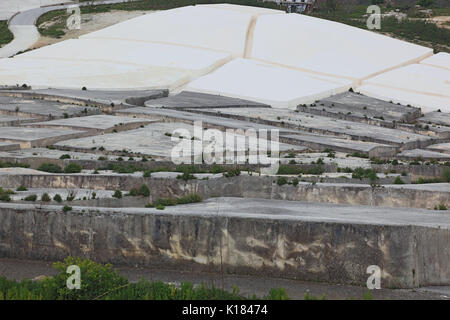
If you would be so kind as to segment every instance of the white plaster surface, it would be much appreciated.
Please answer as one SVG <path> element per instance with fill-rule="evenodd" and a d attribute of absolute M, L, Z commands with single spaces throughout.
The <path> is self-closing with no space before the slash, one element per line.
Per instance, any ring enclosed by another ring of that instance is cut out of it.
<path fill-rule="evenodd" d="M 293 14 L 286 15 L 265 15 L 258 18 L 254 32 L 252 58 L 335 76 L 359 80 L 400 65 L 417 61 L 432 54 L 432 49 L 416 45 L 346 25 L 305 15 Z"/>
<path fill-rule="evenodd" d="M 363 85 L 357 88 L 356 91 L 368 96 L 387 101 L 391 101 L 394 103 L 399 103 L 403 105 L 409 105 L 422 108 L 422 112 L 431 112 L 439 109 L 444 112 L 450 112 L 450 99 L 443 97 L 434 96 L 397 89 L 375 85 L 368 85 Z"/>
<path fill-rule="evenodd" d="M 173 44 L 181 46 L 193 47 L 230 53 L 236 56 L 242 56 L 245 49 L 247 32 L 253 16 L 262 10 L 251 9 L 241 10 L 231 10 L 213 6 L 188 6 L 169 10 L 156 12 L 144 15 L 83 36 L 80 38 L 101 39 L 123 39 L 159 43 Z M 274 13 L 281 12 L 273 10 Z"/>
<path fill-rule="evenodd" d="M 385 100 L 390 100 L 404 104 L 420 107 L 426 112 L 441 109 L 441 111 L 450 111 L 450 70 L 442 68 L 421 64 L 413 64 L 390 71 L 369 79 L 363 82 L 363 86 L 356 89 L 364 94 Z"/>
<path fill-rule="evenodd" d="M 429 65 L 432 66 L 446 69 L 450 70 L 450 53 L 441 52 L 439 53 L 434 55 L 421 61 L 421 64 Z"/>
<path fill-rule="evenodd" d="M 131 89 L 135 90 L 144 89 L 165 88 L 172 89 L 189 81 L 190 77 L 188 71 L 184 69 L 154 66 L 148 67 L 130 64 L 122 64 L 110 62 L 86 61 L 79 61 L 75 60 L 67 61 L 44 59 L 40 60 L 23 58 L 19 59 L 14 58 L 12 59 L 0 59 L 0 81 L 2 85 L 13 85 L 26 83 L 33 86 L 34 89 L 49 88 L 72 88 L 79 89 L 85 86 L 90 89 L 107 89 L 112 90 Z"/>
<path fill-rule="evenodd" d="M 268 104 L 276 108 L 294 108 L 299 104 L 308 103 L 348 90 L 353 83 L 349 80 L 329 78 L 273 65 L 252 60 L 239 58 L 228 63 L 212 73 L 202 77 L 192 82 L 187 86 L 187 90 L 213 94 L 219 94 L 237 98 L 246 99 Z"/>
<path fill-rule="evenodd" d="M 89 61 L 108 62 L 137 65 L 149 67 L 155 66 L 162 67 L 185 69 L 189 70 L 196 74 L 202 74 L 216 68 L 231 59 L 230 55 L 225 53 L 213 52 L 191 48 L 187 48 L 168 45 L 128 41 L 124 40 L 94 39 L 78 39 L 74 40 L 68 40 L 22 54 L 17 56 L 16 59 L 46 59 L 66 61 Z"/>

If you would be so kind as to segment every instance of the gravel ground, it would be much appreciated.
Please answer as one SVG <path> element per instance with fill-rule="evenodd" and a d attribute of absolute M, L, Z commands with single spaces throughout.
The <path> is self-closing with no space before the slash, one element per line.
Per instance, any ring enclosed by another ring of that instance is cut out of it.
<path fill-rule="evenodd" d="M 303 299 L 306 292 L 317 297 L 325 295 L 327 300 L 344 299 L 362 299 L 367 289 L 363 287 L 343 285 L 333 285 L 322 283 L 315 283 L 292 280 L 271 278 L 264 278 L 249 276 L 225 276 L 223 280 L 224 288 L 231 291 L 234 286 L 240 287 L 240 294 L 263 296 L 267 294 L 271 288 L 275 288 L 282 287 L 286 289 L 288 296 L 292 299 Z M 196 284 L 205 283 L 209 285 L 213 284 L 217 287 L 222 287 L 222 281 L 220 275 L 216 274 L 205 274 L 187 273 L 176 271 L 165 271 L 140 268 L 128 268 L 118 267 L 117 270 L 131 281 L 137 281 L 143 278 L 153 281 L 159 280 L 160 281 L 178 284 L 184 281 L 188 281 Z M 4 258 L 0 260 L 0 276 L 5 276 L 10 279 L 14 279 L 19 280 L 25 278 L 32 279 L 44 275 L 51 275 L 55 274 L 51 262 L 10 259 Z M 418 290 L 388 289 L 370 291 L 374 299 L 405 300 L 449 300 L 450 296 L 445 295 L 441 293 Z"/>
<path fill-rule="evenodd" d="M 66 34 L 62 37 L 58 39 L 49 37 L 45 37 L 41 36 L 37 43 L 33 45 L 33 48 L 37 48 L 45 46 L 62 41 L 70 39 L 76 39 L 82 35 L 96 31 L 107 27 L 139 16 L 148 13 L 152 11 L 121 11 L 113 11 L 102 13 L 83 14 L 81 17 L 82 18 L 81 25 L 81 29 L 77 30 L 65 30 Z"/>

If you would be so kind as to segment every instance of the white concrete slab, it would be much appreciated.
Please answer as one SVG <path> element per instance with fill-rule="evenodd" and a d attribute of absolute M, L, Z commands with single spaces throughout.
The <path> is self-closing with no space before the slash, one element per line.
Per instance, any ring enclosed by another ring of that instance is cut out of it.
<path fill-rule="evenodd" d="M 197 77 L 213 70 L 231 59 L 231 55 L 226 53 L 214 52 L 204 50 L 161 44 L 148 43 L 123 40 L 99 39 L 75 39 L 73 40 L 68 40 L 22 54 L 16 57 L 16 59 L 25 59 L 72 61 L 105 63 L 126 64 L 131 64 L 137 66 L 180 69 L 187 70 L 191 77 Z"/>
<path fill-rule="evenodd" d="M 226 52 L 238 56 L 242 56 L 245 50 L 247 31 L 253 16 L 262 11 L 259 9 L 231 10 L 213 6 L 188 6 L 169 10 L 156 12 L 144 15 L 109 27 L 83 36 L 80 38 L 101 39 L 121 39 L 170 44 Z"/>
<path fill-rule="evenodd" d="M 435 67 L 422 64 L 413 64 L 390 71 L 369 79 L 363 82 L 363 86 L 356 89 L 364 94 L 385 100 L 397 100 L 401 103 L 423 108 L 425 112 L 441 109 L 441 111 L 450 111 L 450 71 L 443 68 Z"/>
<path fill-rule="evenodd" d="M 110 90 L 123 90 L 130 89 L 134 90 L 149 89 L 172 89 L 181 85 L 189 81 L 190 78 L 188 70 L 168 67 L 144 67 L 139 65 L 127 64 L 121 64 L 110 62 L 86 61 L 78 61 L 41 60 L 21 58 L 22 59 L 13 58 L 11 59 L 0 59 L 0 84 L 5 85 L 27 84 L 32 85 L 34 89 L 56 88 L 67 89 L 80 89 L 85 86 L 89 89 Z"/>
<path fill-rule="evenodd" d="M 357 28 L 342 24 L 305 15 L 293 14 L 286 15 L 266 15 L 258 17 L 253 35 L 253 41 L 252 58 L 301 69 L 344 78 L 360 80 L 384 71 L 409 63 L 416 62 L 432 54 L 432 49 L 423 47 Z"/>
<path fill-rule="evenodd" d="M 355 91 L 359 92 L 362 94 L 375 98 L 387 101 L 391 101 L 394 103 L 399 103 L 403 105 L 410 105 L 414 107 L 418 107 L 422 109 L 422 112 L 431 112 L 439 109 L 444 112 L 450 112 L 450 100 L 447 98 L 434 96 L 397 89 L 375 85 L 366 84 L 358 87 Z"/>
<path fill-rule="evenodd" d="M 186 90 L 213 94 L 224 95 L 237 98 L 250 100 L 263 103 L 268 104 L 275 108 L 295 108 L 298 104 L 309 103 L 339 93 L 346 91 L 351 87 L 352 82 L 348 80 L 330 78 L 268 64 L 252 60 L 238 58 L 228 63 L 212 73 L 202 77 L 192 82 L 188 85 Z"/>
<path fill-rule="evenodd" d="M 450 70 L 450 53 L 441 52 L 439 53 L 434 55 L 421 61 L 420 63 L 423 64 L 432 66 L 446 69 Z"/>

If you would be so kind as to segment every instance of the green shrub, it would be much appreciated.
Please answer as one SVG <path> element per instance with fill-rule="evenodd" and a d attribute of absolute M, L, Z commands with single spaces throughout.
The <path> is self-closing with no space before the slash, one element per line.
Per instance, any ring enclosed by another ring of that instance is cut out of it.
<path fill-rule="evenodd" d="M 51 200 L 50 195 L 49 197 L 48 193 L 44 193 L 41 197 L 41 201 L 46 202 L 50 202 Z"/>
<path fill-rule="evenodd" d="M 189 194 L 187 195 L 182 197 L 174 198 L 160 198 L 153 202 L 145 206 L 148 207 L 156 207 L 156 208 L 160 205 L 165 207 L 166 206 L 172 206 L 184 204 L 195 203 L 201 202 L 202 200 L 201 196 L 197 194 Z"/>
<path fill-rule="evenodd" d="M 296 175 L 303 174 L 320 175 L 325 171 L 321 165 L 315 165 L 308 167 L 303 167 L 296 165 L 297 166 L 289 165 L 280 165 L 277 174 L 280 175 L 290 175 L 294 174 Z"/>
<path fill-rule="evenodd" d="M 300 181 L 296 178 L 295 177 L 292 181 L 292 185 L 295 186 L 297 186 L 299 182 Z"/>
<path fill-rule="evenodd" d="M 64 168 L 64 172 L 67 173 L 80 173 L 82 170 L 82 166 L 78 164 L 74 163 L 71 163 Z"/>
<path fill-rule="evenodd" d="M 119 190 L 115 190 L 114 194 L 113 195 L 114 198 L 121 199 L 122 197 L 122 192 Z"/>
<path fill-rule="evenodd" d="M 23 185 L 19 186 L 16 190 L 17 191 L 27 191 L 27 188 L 24 186 Z"/>
<path fill-rule="evenodd" d="M 137 194 L 141 196 L 147 197 L 150 196 L 150 189 L 146 186 L 148 185 L 143 184 L 137 191 Z"/>
<path fill-rule="evenodd" d="M 37 170 L 50 173 L 61 173 L 63 172 L 61 167 L 55 164 L 49 163 L 42 163 L 37 169 Z"/>
<path fill-rule="evenodd" d="M 71 159 L 71 156 L 68 154 L 64 154 L 60 156 L 59 159 L 63 160 L 66 159 Z"/>
<path fill-rule="evenodd" d="M 241 172 L 239 168 L 235 168 L 230 170 L 225 173 L 224 172 L 224 176 L 228 178 L 231 177 L 238 176 L 242 173 Z"/>
<path fill-rule="evenodd" d="M 35 194 L 31 194 L 33 195 L 29 195 L 24 198 L 25 201 L 29 201 L 33 202 L 37 200 L 37 195 Z"/>
<path fill-rule="evenodd" d="M 2 193 L 4 192 L 0 193 L 0 201 L 3 202 L 10 202 L 11 200 L 10 195 L 6 193 Z"/>
<path fill-rule="evenodd" d="M 57 298 L 65 300 L 91 300 L 99 297 L 110 291 L 118 288 L 127 284 L 128 282 L 125 278 L 117 273 L 110 264 L 103 265 L 86 259 L 67 257 L 63 262 L 58 262 L 54 264 L 54 268 L 59 272 L 53 279 L 56 290 Z M 68 267 L 74 264 L 80 268 L 81 276 L 81 288 L 78 290 L 74 290 L 68 289 L 66 284 L 68 276 L 66 272 Z"/>
<path fill-rule="evenodd" d="M 393 184 L 404 184 L 404 181 L 399 177 L 401 176 L 397 176 L 394 181 Z"/>
<path fill-rule="evenodd" d="M 177 176 L 176 178 L 179 179 L 186 181 L 196 179 L 196 177 L 192 174 L 187 171 L 182 174 Z"/>
<path fill-rule="evenodd" d="M 277 182 L 278 185 L 281 186 L 285 184 L 287 184 L 287 179 L 284 177 L 278 177 Z"/>
<path fill-rule="evenodd" d="M 62 197 L 58 194 L 56 194 L 53 198 L 53 200 L 59 203 L 63 202 L 62 201 Z"/>
<path fill-rule="evenodd" d="M 137 196 L 138 194 L 138 192 L 136 188 L 132 188 L 126 196 Z"/>
<path fill-rule="evenodd" d="M 144 172 L 143 177 L 151 177 L 151 172 L 152 174 L 151 170 L 147 170 L 145 171 Z"/>
<path fill-rule="evenodd" d="M 165 209 L 164 205 L 160 204 L 156 206 L 156 209 L 159 210 L 164 210 Z"/>
<path fill-rule="evenodd" d="M 72 210 L 72 207 L 67 205 L 66 204 L 63 208 L 63 212 L 68 212 Z"/>

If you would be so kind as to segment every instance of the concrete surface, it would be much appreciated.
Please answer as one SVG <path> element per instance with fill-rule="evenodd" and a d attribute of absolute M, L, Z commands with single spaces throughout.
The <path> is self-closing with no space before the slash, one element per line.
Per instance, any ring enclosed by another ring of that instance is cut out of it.
<path fill-rule="evenodd" d="M 21 146 L 21 148 L 29 148 L 33 146 L 43 146 L 50 145 L 57 141 L 83 136 L 87 133 L 83 131 L 40 128 L 11 127 L 0 127 L 0 141 L 19 143 Z"/>
<path fill-rule="evenodd" d="M 134 154 L 142 154 L 171 159 L 172 155 L 176 158 L 187 158 L 182 162 L 191 163 L 191 156 L 197 157 L 201 156 L 202 150 L 199 139 L 193 140 L 194 134 L 194 127 L 188 124 L 179 122 L 154 122 L 142 128 L 115 133 L 105 134 L 77 139 L 67 140 L 56 143 L 56 146 L 62 148 L 68 148 L 72 150 L 89 150 L 94 147 L 98 148 L 102 147 L 109 151 L 117 151 L 126 150 Z M 214 141 L 218 141 L 214 145 L 217 151 L 222 154 L 217 156 L 217 164 L 222 158 L 224 152 L 229 153 L 225 156 L 234 158 L 236 152 L 245 152 L 250 147 L 256 149 L 257 145 L 241 134 L 237 134 L 221 135 L 222 141 L 206 133 L 201 133 L 204 147 L 204 155 L 212 153 L 212 149 L 207 149 L 207 147 L 213 148 Z M 301 146 L 291 145 L 281 143 L 279 146 L 280 151 L 286 151 L 291 150 L 299 152 L 306 150 L 306 148 Z M 271 150 L 270 141 L 261 139 L 260 143 L 265 144 L 267 149 Z M 184 145 L 189 146 L 185 155 L 181 150 Z M 243 145 L 237 145 L 237 139 L 242 139 Z M 184 137 L 181 139 L 177 137 Z"/>
<path fill-rule="evenodd" d="M 270 105 L 275 108 L 290 108 L 294 109 L 299 104 L 306 103 L 310 103 L 328 96 L 346 91 L 352 86 L 352 82 L 348 80 L 338 79 L 334 79 L 297 70 L 291 68 L 287 68 L 247 59 L 235 59 L 213 72 L 189 83 L 186 90 L 205 93 L 223 95 L 243 99 L 251 100 Z"/>
<path fill-rule="evenodd" d="M 430 57 L 425 59 L 420 62 L 422 64 L 429 65 L 445 69 L 450 70 L 450 54 L 445 52 L 440 52 Z"/>
<path fill-rule="evenodd" d="M 100 113 L 99 109 L 88 107 L 83 107 L 71 104 L 67 104 L 50 101 L 44 101 L 28 98 L 0 96 L 0 115 L 16 115 L 31 118 L 49 118 L 50 116 L 56 118 L 62 118 L 66 114 L 69 116 L 77 116 L 84 115 L 84 111 L 88 114 Z"/>
<path fill-rule="evenodd" d="M 289 14 L 287 15 L 269 15 L 259 17 L 255 26 L 252 52 L 251 57 L 257 60 L 275 63 L 279 65 L 288 66 L 294 69 L 303 70 L 354 80 L 361 80 L 377 74 L 402 65 L 419 61 L 424 58 L 432 55 L 432 49 L 419 46 L 372 32 L 327 20 L 320 19 L 306 15 Z"/>
<path fill-rule="evenodd" d="M 104 29 L 81 37 L 83 39 L 124 39 L 137 41 L 169 44 L 184 47 L 199 48 L 210 51 L 217 51 L 229 53 L 235 56 L 243 56 L 245 51 L 248 28 L 254 18 L 264 14 L 285 14 L 281 11 L 257 8 L 245 8 L 241 10 L 237 7 L 230 10 L 221 6 L 204 6 L 198 5 L 184 7 L 152 13 L 120 23 Z M 137 32 L 137 30 L 146 30 L 146 32 Z"/>
<path fill-rule="evenodd" d="M 431 285 L 446 285 L 449 281 L 448 261 L 450 253 L 437 246 L 449 236 L 450 216 L 425 210 L 354 207 L 334 205 L 332 211 L 329 204 L 315 204 L 255 199 L 219 198 L 196 204 L 168 207 L 164 211 L 148 208 L 123 208 L 119 210 L 99 208 L 90 211 L 77 206 L 67 214 L 60 214 L 61 206 L 43 206 L 39 209 L 29 204 L 1 204 L 2 210 L 0 229 L 1 252 L 3 257 L 29 259 L 40 257 L 49 260 L 60 259 L 67 255 L 87 257 L 102 262 L 110 262 L 125 265 L 138 265 L 204 271 L 217 271 L 221 255 L 225 273 L 250 274 L 349 284 L 364 284 L 367 278 L 366 269 L 369 265 L 379 265 L 382 269 L 382 280 L 386 287 L 407 288 Z M 21 211 L 21 219 L 17 219 L 17 210 Z M 68 227 L 75 224 L 79 227 L 75 230 Z M 36 222 L 32 225 L 26 223 L 32 219 Z M 325 247 L 328 254 L 322 255 Z"/>
<path fill-rule="evenodd" d="M 208 108 L 218 108 L 241 107 L 270 107 L 266 105 L 252 101 L 227 97 L 228 96 L 215 95 L 199 93 L 195 92 L 183 91 L 181 93 L 165 98 L 157 99 L 153 99 L 146 102 L 144 106 L 151 107 L 161 107 L 175 109 L 185 109 Z"/>
<path fill-rule="evenodd" d="M 370 157 L 390 157 L 396 155 L 396 148 L 389 145 L 370 142 L 365 142 L 346 139 L 341 139 L 331 136 L 304 134 L 291 134 L 289 135 L 281 135 L 280 140 L 284 142 L 306 146 L 314 150 L 321 150 L 330 149 L 336 151 L 351 153 L 357 152 L 368 155 Z"/>
<path fill-rule="evenodd" d="M 434 151 L 419 149 L 405 150 L 398 154 L 399 159 L 410 159 L 410 160 L 422 158 L 422 159 L 429 160 L 448 161 L 450 158 L 450 154 L 443 153 L 439 152 L 435 152 L 440 149 L 439 147 L 437 148 L 433 148 L 432 146 L 432 150 L 437 150 L 435 151 Z"/>
<path fill-rule="evenodd" d="M 390 71 L 365 80 L 362 87 L 357 88 L 361 93 L 388 101 L 391 100 L 405 105 L 407 104 L 421 108 L 425 112 L 435 111 L 439 109 L 444 112 L 450 112 L 450 70 L 421 64 L 413 64 Z"/>
<path fill-rule="evenodd" d="M 20 145 L 15 143 L 4 142 L 0 142 L 0 149 L 2 152 L 5 151 L 10 151 L 20 149 Z"/>
<path fill-rule="evenodd" d="M 371 125 L 364 123 L 354 122 L 338 119 L 331 119 L 327 117 L 307 114 L 288 110 L 277 109 L 239 108 L 226 108 L 228 109 L 201 111 L 210 114 L 214 114 L 218 116 L 261 123 L 315 133 L 332 135 L 349 138 L 356 140 L 373 142 L 409 148 L 416 145 L 429 144 L 433 141 L 430 137 L 409 132 Z"/>
<path fill-rule="evenodd" d="M 380 124 L 392 127 L 394 122 L 412 122 L 421 116 L 421 110 L 417 108 L 396 105 L 385 101 L 368 97 L 358 94 L 350 92 L 347 92 L 323 99 L 311 105 L 298 107 L 298 111 L 322 115 L 326 115 L 333 118 L 342 118 L 355 121 L 364 121 L 373 124 L 382 123 Z"/>
<path fill-rule="evenodd" d="M 424 116 L 418 119 L 421 123 L 426 124 L 435 124 L 450 127 L 450 114 L 445 112 L 429 112 L 424 114 Z"/>
<path fill-rule="evenodd" d="M 42 128 L 52 128 L 88 130 L 94 131 L 111 132 L 112 130 L 121 131 L 129 129 L 134 129 L 140 126 L 149 124 L 153 121 L 146 119 L 137 119 L 129 117 L 124 117 L 100 114 L 101 115 L 95 115 L 83 117 L 78 117 L 41 122 L 35 122 L 31 124 L 27 124 L 26 126 Z"/>
<path fill-rule="evenodd" d="M 440 143 L 438 144 L 434 144 L 427 147 L 426 149 L 433 151 L 439 152 L 447 154 L 450 154 L 450 143 Z"/>

